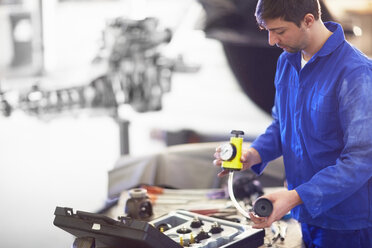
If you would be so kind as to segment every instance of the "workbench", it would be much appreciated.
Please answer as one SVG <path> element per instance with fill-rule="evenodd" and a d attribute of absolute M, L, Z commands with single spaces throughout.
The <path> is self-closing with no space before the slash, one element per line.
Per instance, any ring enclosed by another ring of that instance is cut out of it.
<path fill-rule="evenodd" d="M 160 194 L 149 194 L 150 199 L 152 199 L 153 213 L 151 220 L 156 219 L 172 211 L 179 210 L 185 210 L 213 217 L 222 217 L 226 219 L 239 220 L 241 224 L 246 224 L 251 225 L 251 222 L 238 213 L 232 203 L 228 198 L 219 198 L 225 189 L 166 189 Z M 278 240 L 270 247 L 274 234 L 271 228 L 265 228 L 265 234 L 264 245 L 259 247 L 262 248 L 266 247 L 289 248 L 301 248 L 305 247 L 302 241 L 302 237 L 299 223 L 295 220 L 291 218 L 282 221 L 287 225 L 287 229 L 286 236 L 284 241 Z M 112 218 L 125 215 L 125 204 L 129 197 L 128 191 L 123 191 L 120 195 L 118 203 L 107 212 L 106 215 Z M 265 193 L 273 192 L 279 190 L 286 190 L 282 187 L 264 188 Z"/>

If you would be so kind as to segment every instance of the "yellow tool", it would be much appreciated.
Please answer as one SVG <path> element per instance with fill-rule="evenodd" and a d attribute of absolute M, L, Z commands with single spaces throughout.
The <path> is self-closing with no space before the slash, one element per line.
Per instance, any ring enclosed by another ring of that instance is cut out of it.
<path fill-rule="evenodd" d="M 220 157 L 223 161 L 222 163 L 222 167 L 224 170 L 237 171 L 241 170 L 243 166 L 241 160 L 242 147 L 243 141 L 243 137 L 239 137 L 239 135 L 244 135 L 244 131 L 234 130 L 230 131 L 232 132 L 231 133 L 231 134 L 235 135 L 230 138 L 230 143 L 223 144 L 221 147 Z"/>

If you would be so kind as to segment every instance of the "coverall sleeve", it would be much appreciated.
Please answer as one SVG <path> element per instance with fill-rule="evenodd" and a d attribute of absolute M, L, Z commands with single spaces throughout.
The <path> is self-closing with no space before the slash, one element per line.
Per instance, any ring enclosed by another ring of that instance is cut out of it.
<path fill-rule="evenodd" d="M 252 144 L 251 146 L 257 150 L 261 157 L 262 163 L 252 166 L 251 169 L 257 174 L 261 174 L 266 166 L 268 162 L 282 155 L 281 137 L 280 132 L 280 128 L 276 109 L 276 105 L 275 103 L 272 111 L 273 121 L 266 130 L 264 134 L 260 135 Z"/>
<path fill-rule="evenodd" d="M 310 214 L 314 218 L 340 203 L 349 197 L 364 185 L 371 179 L 372 175 L 372 73 L 370 68 L 361 68 L 344 79 L 339 88 L 338 92 L 339 116 L 343 131 L 343 137 L 344 147 L 340 155 L 336 160 L 336 164 L 328 166 L 318 172 L 307 182 L 297 187 L 296 190 Z"/>

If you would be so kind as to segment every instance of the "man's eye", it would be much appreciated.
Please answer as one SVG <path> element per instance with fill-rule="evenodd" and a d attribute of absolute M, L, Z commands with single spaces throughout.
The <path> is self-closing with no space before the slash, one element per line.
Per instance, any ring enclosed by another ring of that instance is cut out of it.
<path fill-rule="evenodd" d="M 284 34 L 285 31 L 276 32 L 278 33 L 276 34 L 280 35 Z"/>

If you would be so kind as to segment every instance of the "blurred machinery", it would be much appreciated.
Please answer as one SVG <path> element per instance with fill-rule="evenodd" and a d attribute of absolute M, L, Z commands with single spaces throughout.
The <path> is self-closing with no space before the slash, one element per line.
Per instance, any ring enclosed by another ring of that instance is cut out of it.
<path fill-rule="evenodd" d="M 12 104 L 7 97 L 9 92 L 5 92 L 0 89 L 0 112 L 5 116 L 10 116 L 13 110 L 19 109 L 31 115 L 47 119 L 65 113 L 70 114 L 82 110 L 87 110 L 111 116 L 119 120 L 119 124 L 124 125 L 120 128 L 124 133 L 122 139 L 127 135 L 127 123 L 121 120 L 117 112 L 119 106 L 123 104 L 129 104 L 135 111 L 140 112 L 156 111 L 162 108 L 162 96 L 171 90 L 172 73 L 177 72 L 195 72 L 199 70 L 199 65 L 186 65 L 180 55 L 176 58 L 169 58 L 162 55 L 160 47 L 170 42 L 172 38 L 172 32 L 168 29 L 160 27 L 158 20 L 150 17 L 140 20 L 132 20 L 119 17 L 109 21 L 102 33 L 102 44 L 97 55 L 93 61 L 93 65 L 103 69 L 103 73 L 87 84 L 71 87 L 56 89 L 43 88 L 38 81 L 29 89 L 18 94 L 17 100 Z M 126 147 L 121 154 L 129 153 Z"/>
<path fill-rule="evenodd" d="M 116 117 L 118 105 L 129 104 L 138 112 L 143 112 L 160 110 L 162 106 L 162 96 L 171 89 L 171 81 L 173 72 L 195 72 L 200 68 L 196 66 L 188 66 L 183 63 L 182 57 L 171 59 L 164 56 L 159 52 L 159 47 L 170 42 L 172 35 L 170 29 L 160 29 L 156 18 L 148 18 L 141 20 L 133 20 L 121 18 L 117 18 L 107 23 L 102 36 L 102 47 L 93 62 L 105 67 L 104 73 L 93 80 L 89 84 L 67 88 L 55 89 L 44 89 L 37 82 L 28 90 L 19 94 L 17 106 L 7 107 L 6 92 L 0 94 L 4 104 L 5 115 L 9 116 L 12 109 L 18 108 L 29 114 L 41 117 L 79 109 L 100 109 L 111 110 L 109 114 Z"/>
<path fill-rule="evenodd" d="M 20 109 L 29 114 L 44 118 L 48 118 L 65 113 L 71 114 L 83 110 L 87 110 L 106 114 L 118 119 L 121 124 L 126 123 L 119 119 L 118 110 L 119 106 L 126 104 L 130 105 L 137 112 L 159 111 L 162 107 L 162 96 L 171 90 L 171 80 L 174 72 L 196 72 L 200 68 L 195 65 L 186 65 L 181 56 L 173 59 L 163 55 L 162 50 L 173 38 L 171 30 L 161 27 L 158 20 L 150 17 L 140 20 L 127 19 L 119 17 L 108 21 L 102 33 L 102 44 L 92 66 L 102 69 L 102 73 L 89 82 L 78 86 L 56 89 L 43 88 L 40 82 L 36 82 L 30 89 L 20 93 L 16 101 L 11 102 L 8 96 L 9 92 L 2 91 L 0 83 L 0 112 L 5 116 L 10 116 L 13 110 Z M 207 37 L 217 39 L 222 43 L 225 55 L 232 71 L 245 94 L 262 109 L 270 115 L 273 104 L 275 91 L 273 83 L 277 59 L 283 50 L 277 47 L 270 47 L 267 43 L 267 34 L 258 29 L 254 15 L 257 0 L 198 0 L 205 11 L 205 21 L 204 30 Z M 335 20 L 322 0 L 321 2 L 323 21 Z M 353 29 L 344 25 L 345 35 L 353 36 Z M 127 124 L 120 126 L 124 133 L 122 138 L 126 136 Z M 201 140 L 200 135 L 193 133 L 192 140 Z M 188 136 L 184 140 L 176 143 L 187 143 Z"/>

